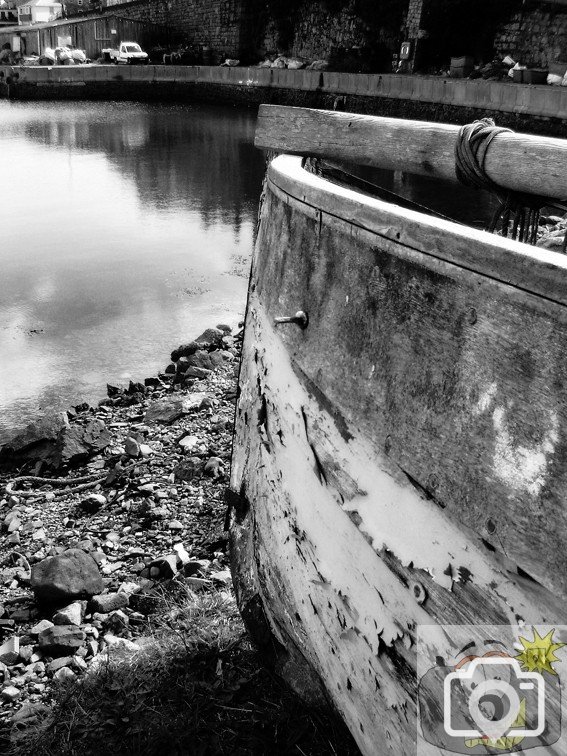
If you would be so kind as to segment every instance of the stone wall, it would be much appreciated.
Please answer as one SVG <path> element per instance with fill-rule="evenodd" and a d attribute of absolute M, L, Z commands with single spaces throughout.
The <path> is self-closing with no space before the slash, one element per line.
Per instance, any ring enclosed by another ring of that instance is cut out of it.
<path fill-rule="evenodd" d="M 210 63 L 220 63 L 225 57 L 237 58 L 247 64 L 258 62 L 265 53 L 283 53 L 304 57 L 310 60 L 334 58 L 334 69 L 389 72 L 393 54 L 398 52 L 401 40 L 408 39 L 414 41 L 414 53 L 424 61 L 424 69 L 446 65 L 451 55 L 473 54 L 478 58 L 487 58 L 493 42 L 495 30 L 504 13 L 511 13 L 510 20 L 497 29 L 495 43 L 496 52 L 511 55 L 528 64 L 544 66 L 555 60 L 567 60 L 567 6 L 529 0 L 521 12 L 513 13 L 507 9 L 520 7 L 521 0 L 421 0 L 384 0 L 375 3 L 376 13 L 372 14 L 372 0 L 234 0 L 135 0 L 112 6 L 111 11 L 128 17 L 170 26 L 173 31 L 172 43 L 182 39 L 200 47 L 210 47 Z M 369 58 L 358 60 L 355 52 L 362 48 L 372 52 Z M 446 11 L 457 6 L 460 10 L 449 18 Z M 354 50 L 349 56 L 344 51 Z"/>
<path fill-rule="evenodd" d="M 389 20 L 384 25 L 361 18 L 356 11 L 356 0 L 290 0 L 289 4 L 282 2 L 278 5 L 261 0 L 135 0 L 111 7 L 113 12 L 133 18 L 171 26 L 177 35 L 196 45 L 209 47 L 212 52 L 212 62 L 217 63 L 227 57 L 239 58 L 246 63 L 258 62 L 265 53 L 282 53 L 304 57 L 310 60 L 330 58 L 334 50 L 371 47 L 377 55 L 376 61 L 369 63 L 371 70 L 389 70 L 392 54 L 397 51 L 402 35 L 404 2 L 390 1 L 390 5 L 400 9 L 399 19 Z M 273 11 L 277 7 L 280 11 L 279 15 Z M 419 3 L 423 0 L 410 0 Z"/>
<path fill-rule="evenodd" d="M 405 26 L 408 38 L 409 39 L 417 39 L 421 28 L 423 12 L 424 12 L 424 0 L 409 0 Z"/>
<path fill-rule="evenodd" d="M 393 53 L 397 52 L 402 35 L 405 1 L 378 4 L 376 13 L 368 12 L 368 2 L 364 12 L 356 0 L 334 0 L 311 0 L 297 3 L 291 12 L 292 22 L 291 33 L 282 39 L 281 20 L 272 16 L 266 18 L 262 38 L 262 51 L 273 53 L 279 52 L 312 60 L 320 59 L 335 60 L 340 68 L 341 56 L 344 61 L 343 70 L 389 71 Z M 380 8 L 385 8 L 382 16 Z"/>
<path fill-rule="evenodd" d="M 536 7 L 514 14 L 509 22 L 500 27 L 495 37 L 495 47 L 500 54 L 509 54 L 515 59 L 525 64 L 546 67 L 555 61 L 567 61 L 567 7 L 543 3 Z"/>
<path fill-rule="evenodd" d="M 268 20 L 264 37 L 264 46 L 268 52 L 287 52 L 293 55 L 301 56 L 311 59 L 317 59 L 328 58 L 332 47 L 350 48 L 365 44 L 368 40 L 368 31 L 361 19 L 354 13 L 351 2 L 334 14 L 329 12 L 321 2 L 309 2 L 302 5 L 298 12 L 294 26 L 294 32 L 292 44 L 287 50 L 282 48 L 278 39 L 278 23 L 273 19 Z"/>
<path fill-rule="evenodd" d="M 172 31 L 172 43 L 183 39 L 199 47 L 209 48 L 211 52 L 211 63 L 218 63 L 228 57 L 238 57 L 241 47 L 244 13 L 242 0 L 134 0 L 134 1 L 111 6 L 111 12 L 131 18 L 169 26 Z"/>
<path fill-rule="evenodd" d="M 385 75 L 363 75 L 300 70 L 190 66 L 140 66 L 117 68 L 110 66 L 45 67 L 21 67 L 0 66 L 0 96 L 22 99 L 84 99 L 192 102 L 201 100 L 251 104 L 272 103 L 332 109 L 338 95 L 344 99 L 343 105 L 347 111 L 461 124 L 486 116 L 494 117 L 500 126 L 508 126 L 517 131 L 564 136 L 567 122 L 567 105 L 560 87 L 537 86 L 437 77 Z"/>

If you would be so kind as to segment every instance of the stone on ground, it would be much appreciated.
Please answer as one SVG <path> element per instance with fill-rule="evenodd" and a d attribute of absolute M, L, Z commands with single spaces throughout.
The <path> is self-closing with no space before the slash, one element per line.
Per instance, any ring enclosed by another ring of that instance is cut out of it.
<path fill-rule="evenodd" d="M 33 565 L 31 575 L 31 586 L 36 598 L 40 603 L 53 604 L 61 604 L 66 603 L 74 599 L 89 598 L 102 592 L 104 585 L 98 566 L 93 558 L 80 549 L 70 549 L 57 556 L 49 557 Z"/>
<path fill-rule="evenodd" d="M 13 635 L 0 646 L 0 662 L 7 665 L 13 665 L 19 660 L 19 637 Z"/>
<path fill-rule="evenodd" d="M 13 702 L 19 699 L 22 694 L 20 690 L 14 686 L 9 686 L 5 688 L 0 692 L 0 698 L 7 702 Z"/>
<path fill-rule="evenodd" d="M 82 510 L 88 514 L 95 514 L 107 501 L 106 497 L 102 494 L 92 493 L 87 496 L 81 501 L 79 505 Z"/>
<path fill-rule="evenodd" d="M 66 464 L 73 464 L 103 450 L 110 444 L 111 436 L 104 422 L 98 419 L 91 419 L 84 425 L 69 425 L 62 429 L 57 439 L 54 450 L 50 457 L 50 462 L 56 467 Z"/>
<path fill-rule="evenodd" d="M 119 592 L 117 593 L 111 593 L 94 596 L 90 603 L 90 608 L 92 612 L 108 613 L 128 606 L 129 602 L 128 594 Z"/>
<path fill-rule="evenodd" d="M 138 457 L 140 453 L 140 446 L 139 442 L 135 439 L 129 436 L 125 439 L 124 446 L 125 452 L 128 456 L 133 457 Z"/>
<path fill-rule="evenodd" d="M 44 442 L 51 442 L 56 440 L 60 432 L 64 427 L 69 425 L 66 413 L 62 412 L 52 413 L 31 423 L 22 431 L 9 440 L 2 448 L 2 453 L 18 454 L 24 452 L 34 445 Z"/>
<path fill-rule="evenodd" d="M 53 615 L 52 621 L 56 625 L 80 625 L 83 617 L 83 603 L 79 601 L 76 601 L 61 609 Z"/>
<path fill-rule="evenodd" d="M 76 674 L 68 667 L 63 667 L 56 671 L 53 676 L 56 681 L 61 683 L 76 679 Z"/>
<path fill-rule="evenodd" d="M 62 625 L 49 628 L 41 632 L 38 638 L 40 649 L 46 654 L 52 656 L 63 656 L 72 654 L 83 645 L 86 635 L 79 627 L 71 625 Z"/>
<path fill-rule="evenodd" d="M 48 628 L 53 627 L 53 623 L 46 619 L 43 619 L 31 628 L 30 633 L 32 635 L 38 635 L 44 630 Z"/>
<path fill-rule="evenodd" d="M 183 399 L 164 399 L 155 401 L 150 404 L 146 413 L 145 418 L 145 422 L 155 422 L 169 424 L 181 417 L 184 413 L 183 404 Z"/>
<path fill-rule="evenodd" d="M 217 328 L 208 328 L 198 337 L 194 340 L 203 348 L 210 349 L 221 345 L 223 337 L 225 336 L 225 332 Z"/>

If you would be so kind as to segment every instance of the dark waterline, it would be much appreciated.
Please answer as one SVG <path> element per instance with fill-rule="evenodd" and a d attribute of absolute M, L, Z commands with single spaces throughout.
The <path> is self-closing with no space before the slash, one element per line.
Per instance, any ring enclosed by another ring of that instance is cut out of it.
<path fill-rule="evenodd" d="M 38 414 L 85 400 L 94 402 L 103 396 L 105 383 L 139 380 L 164 368 L 169 350 L 212 324 L 223 321 L 234 325 L 242 316 L 264 167 L 264 156 L 253 147 L 256 111 L 222 106 L 76 102 L 24 103 L 0 101 L 0 175 L 3 179 L 0 224 L 0 443 Z M 357 170 L 364 178 L 458 220 L 476 225 L 485 223 L 494 206 L 490 197 L 452 185 L 395 172 Z"/>

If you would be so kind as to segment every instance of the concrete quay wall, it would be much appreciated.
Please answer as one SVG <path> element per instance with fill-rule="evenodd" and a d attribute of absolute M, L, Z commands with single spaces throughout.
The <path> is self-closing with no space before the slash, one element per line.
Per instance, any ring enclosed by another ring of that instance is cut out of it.
<path fill-rule="evenodd" d="M 0 67 L 0 81 L 9 85 L 0 87 L 0 95 L 21 99 L 148 99 L 187 100 L 208 99 L 250 103 L 273 102 L 331 108 L 336 104 L 343 110 L 422 119 L 463 122 L 486 115 L 493 115 L 499 124 L 567 137 L 567 88 L 434 77 L 387 74 L 357 74 L 300 70 L 205 66 L 94 66 Z"/>

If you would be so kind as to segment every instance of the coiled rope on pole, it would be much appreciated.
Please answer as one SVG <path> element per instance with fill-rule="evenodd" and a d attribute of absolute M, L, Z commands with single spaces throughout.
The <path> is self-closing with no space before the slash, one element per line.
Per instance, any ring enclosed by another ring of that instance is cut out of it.
<path fill-rule="evenodd" d="M 556 202 L 547 197 L 509 190 L 499 185 L 488 176 L 485 167 L 487 154 L 492 141 L 501 133 L 515 133 L 510 129 L 496 126 L 492 118 L 483 118 L 460 128 L 455 147 L 455 169 L 457 177 L 463 184 L 489 191 L 497 197 L 499 204 L 488 228 L 489 232 L 496 232 L 499 220 L 501 220 L 500 233 L 506 237 L 510 233 L 511 238 L 530 244 L 536 244 L 541 210 L 544 206 L 558 206 Z"/>
<path fill-rule="evenodd" d="M 491 143 L 500 133 L 511 133 L 511 129 L 496 126 L 492 118 L 484 118 L 463 126 L 459 131 L 455 148 L 455 166 L 457 178 L 464 184 L 491 191 L 500 199 L 505 199 L 506 191 L 488 176 L 485 169 L 486 156 Z"/>

